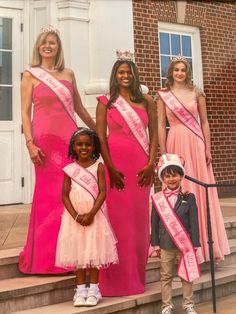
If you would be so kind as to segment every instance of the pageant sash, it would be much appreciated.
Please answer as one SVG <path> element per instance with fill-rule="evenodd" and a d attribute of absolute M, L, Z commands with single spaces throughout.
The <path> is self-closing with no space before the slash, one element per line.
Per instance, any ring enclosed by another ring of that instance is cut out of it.
<path fill-rule="evenodd" d="M 97 197 L 99 192 L 97 180 L 95 176 L 89 171 L 85 168 L 81 167 L 78 163 L 75 162 L 63 168 L 63 171 L 73 180 L 88 192 L 94 199 L 94 201 Z"/>
<path fill-rule="evenodd" d="M 200 277 L 200 273 L 199 266 L 197 260 L 195 252 L 188 234 L 182 224 L 178 217 L 171 206 L 163 192 L 163 191 L 157 193 L 152 196 L 152 200 L 156 210 L 164 225 L 176 246 L 182 254 L 178 265 L 178 269 L 177 274 L 181 277 L 186 281 L 191 282 Z"/>
<path fill-rule="evenodd" d="M 158 91 L 158 93 L 163 101 L 172 112 L 179 120 L 181 122 L 196 135 L 204 142 L 205 142 L 201 128 L 201 127 L 199 123 L 196 119 L 185 107 L 175 96 L 171 91 L 164 92 L 162 91 Z"/>
<path fill-rule="evenodd" d="M 83 188 L 92 196 L 94 200 L 96 199 L 99 193 L 98 184 L 96 177 L 89 171 L 85 168 L 81 167 L 78 163 L 74 162 L 63 168 L 63 171 L 73 180 Z M 104 202 L 101 207 L 101 209 L 104 215 L 109 223 L 110 224 L 108 215 L 106 202 Z"/>
<path fill-rule="evenodd" d="M 144 126 L 143 122 L 139 116 L 125 100 L 123 97 L 119 96 L 114 103 L 114 106 L 119 112 L 127 124 L 130 129 L 130 130 L 140 145 L 143 149 L 145 153 L 149 156 L 149 141 L 146 130 L 145 126 Z"/>
<path fill-rule="evenodd" d="M 74 112 L 74 107 L 73 98 L 69 89 L 58 80 L 56 79 L 46 71 L 42 69 L 39 67 L 33 67 L 27 70 L 29 72 L 40 81 L 41 81 L 46 85 L 55 93 L 62 103 L 65 110 L 69 115 L 76 125 L 77 127 L 77 124 Z"/>

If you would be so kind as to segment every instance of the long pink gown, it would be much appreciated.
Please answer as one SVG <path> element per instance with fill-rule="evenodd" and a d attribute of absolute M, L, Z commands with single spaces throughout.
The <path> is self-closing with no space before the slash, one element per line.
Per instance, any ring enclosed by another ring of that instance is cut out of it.
<path fill-rule="evenodd" d="M 175 153 L 184 158 L 186 175 L 190 176 L 206 183 L 215 183 L 212 165 L 208 166 L 206 165 L 205 145 L 201 139 L 179 121 L 166 105 L 166 112 L 170 127 L 167 138 L 167 153 Z M 214 243 L 213 247 L 214 251 L 214 257 L 217 259 L 223 260 L 225 255 L 229 254 L 230 251 L 222 214 L 219 202 L 217 190 L 216 188 L 209 188 L 209 202 L 211 213 L 212 234 Z M 184 189 L 194 193 L 196 197 L 198 209 L 199 225 L 201 248 L 199 248 L 198 253 L 199 261 L 201 262 L 209 260 L 209 253 L 207 223 L 205 188 L 198 185 L 184 178 L 182 185 Z M 193 115 L 198 120 L 198 108 L 197 97 L 193 92 L 193 97 L 187 102 L 181 102 Z"/>
<path fill-rule="evenodd" d="M 125 189 L 119 192 L 116 188 L 111 189 L 110 186 L 108 173 L 106 173 L 107 185 L 107 204 L 110 221 L 118 241 L 117 245 L 119 261 L 119 265 L 111 265 L 107 270 L 101 270 L 99 284 L 103 296 L 119 296 L 143 293 L 145 288 L 145 272 L 148 254 L 149 240 L 149 198 L 150 188 L 142 188 L 138 186 L 138 180 L 137 173 L 148 163 L 148 157 L 144 152 L 140 145 L 134 137 L 126 123 L 118 111 L 114 107 L 107 110 L 108 136 L 108 142 L 109 150 L 113 164 L 125 175 Z M 147 112 L 143 109 L 133 106 L 132 108 L 136 111 L 146 126 L 148 125 L 148 117 Z"/>
<path fill-rule="evenodd" d="M 63 205 L 61 199 L 62 192 L 63 174 L 62 168 L 70 162 L 67 157 L 70 138 L 73 133 L 77 128 L 76 124 L 68 115 L 59 99 L 51 89 L 42 82 L 34 88 L 33 95 L 34 108 L 32 126 L 33 124 L 33 136 L 35 144 L 43 151 L 46 156 L 42 166 L 35 166 L 35 177 L 36 179 L 26 246 L 20 254 L 19 263 L 19 268 L 21 272 L 31 274 L 56 274 L 69 271 L 55 266 L 55 259 L 57 238 L 60 226 L 63 209 Z M 73 86 L 69 81 L 60 80 L 70 91 L 73 98 Z"/>

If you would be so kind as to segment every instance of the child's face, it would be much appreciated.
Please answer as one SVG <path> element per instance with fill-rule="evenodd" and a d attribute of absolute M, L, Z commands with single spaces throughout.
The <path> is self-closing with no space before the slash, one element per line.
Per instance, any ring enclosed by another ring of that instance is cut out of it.
<path fill-rule="evenodd" d="M 79 161 L 86 161 L 92 159 L 92 155 L 94 147 L 93 148 L 93 143 L 91 139 L 88 135 L 82 134 L 83 135 L 78 135 L 75 140 L 73 148 L 77 155 Z"/>
<path fill-rule="evenodd" d="M 178 173 L 176 172 L 172 173 L 165 173 L 163 176 L 163 181 L 166 185 L 168 189 L 173 190 L 177 189 L 180 185 L 183 177 Z"/>

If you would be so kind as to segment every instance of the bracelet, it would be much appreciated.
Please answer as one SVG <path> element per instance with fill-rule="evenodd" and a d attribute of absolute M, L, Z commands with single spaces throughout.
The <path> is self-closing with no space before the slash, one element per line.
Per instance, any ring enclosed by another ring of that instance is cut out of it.
<path fill-rule="evenodd" d="M 31 137 L 30 139 L 26 140 L 26 146 L 31 142 L 33 141 Z"/>
<path fill-rule="evenodd" d="M 77 222 L 77 219 L 79 215 L 79 214 L 78 212 L 74 220 Z"/>

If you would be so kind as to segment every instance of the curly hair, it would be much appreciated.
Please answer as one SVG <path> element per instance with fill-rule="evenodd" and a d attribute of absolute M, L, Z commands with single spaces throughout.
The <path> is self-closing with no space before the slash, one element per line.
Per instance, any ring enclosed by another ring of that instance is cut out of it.
<path fill-rule="evenodd" d="M 92 130 L 84 127 L 80 127 L 77 131 L 74 132 L 70 140 L 70 142 L 68 152 L 68 158 L 74 160 L 78 160 L 78 157 L 73 147 L 74 147 L 75 140 L 77 136 L 84 135 L 85 135 L 89 136 L 92 141 L 94 150 L 93 149 L 92 159 L 97 160 L 100 156 L 101 150 L 100 146 L 100 142 L 96 133 Z"/>
<path fill-rule="evenodd" d="M 118 70 L 121 65 L 126 64 L 128 65 L 132 73 L 133 77 L 132 84 L 131 82 L 130 90 L 132 95 L 132 99 L 131 100 L 136 103 L 140 103 L 142 102 L 146 104 L 147 106 L 147 101 L 143 95 L 141 88 L 139 77 L 139 75 L 137 67 L 133 61 L 125 60 L 117 60 L 114 64 L 111 72 L 110 79 L 110 85 L 109 83 L 110 89 L 110 98 L 108 103 L 107 108 L 111 108 L 113 102 L 118 98 L 119 94 L 119 85 L 117 81 L 116 76 Z"/>
<path fill-rule="evenodd" d="M 188 61 L 186 60 L 172 60 L 169 64 L 167 68 L 166 76 L 166 80 L 165 85 L 167 89 L 170 89 L 171 87 L 174 83 L 173 75 L 174 67 L 177 64 L 182 63 L 185 65 L 186 69 L 186 83 L 189 88 L 193 88 L 194 87 L 192 81 L 192 74 L 191 67 Z"/>

